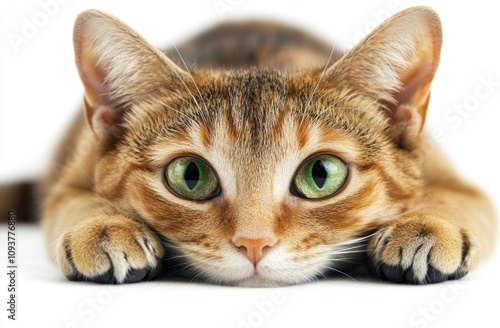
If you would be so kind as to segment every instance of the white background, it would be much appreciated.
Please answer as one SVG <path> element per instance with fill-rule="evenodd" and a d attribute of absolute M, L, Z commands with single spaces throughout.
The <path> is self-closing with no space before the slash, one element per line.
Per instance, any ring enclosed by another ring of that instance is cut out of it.
<path fill-rule="evenodd" d="M 455 2 L 433 1 L 309 1 L 223 0 L 186 1 L 65 1 L 43 22 L 43 3 L 54 1 L 48 0 L 1 1 L 0 10 L 0 182 L 38 176 L 46 169 L 55 144 L 79 109 L 82 89 L 73 61 L 72 26 L 77 13 L 91 7 L 110 12 L 137 30 L 155 45 L 166 47 L 220 21 L 246 17 L 275 19 L 301 26 L 343 47 L 350 47 L 387 15 L 413 5 L 429 5 L 441 15 L 444 32 L 444 40 L 440 67 L 433 84 L 427 127 L 431 134 L 443 130 L 447 138 L 435 142 L 442 147 L 466 178 L 485 189 L 498 207 L 500 203 L 500 187 L 498 175 L 498 153 L 500 137 L 500 49 L 498 45 L 500 33 L 498 10 L 492 1 Z M 37 253 L 23 254 L 29 262 L 21 273 L 19 321 L 11 326 L 26 327 L 38 324 L 49 327 L 80 327 L 112 325 L 114 321 L 129 324 L 158 324 L 165 326 L 238 327 L 240 318 L 246 319 L 259 309 L 255 301 L 271 300 L 272 290 L 254 290 L 173 283 L 139 284 L 120 288 L 68 283 L 61 278 L 55 268 L 47 263 L 38 231 L 25 228 L 26 237 L 34 240 L 22 240 L 28 252 L 28 244 L 36 245 Z M 390 327 L 448 326 L 463 327 L 482 322 L 481 327 L 498 327 L 496 299 L 500 291 L 498 281 L 499 262 L 498 254 L 458 284 L 440 284 L 435 286 L 413 287 L 344 280 L 333 281 L 276 290 L 284 300 L 268 313 L 261 314 L 263 320 L 250 327 L 276 327 L 295 324 L 302 327 L 330 327 L 361 324 Z M 457 106 L 472 108 L 454 123 L 446 120 L 443 115 Z M 91 319 L 86 309 L 88 297 L 99 297 L 102 306 Z M 482 80 L 491 80 L 497 85 L 479 99 L 476 92 Z M 36 17 L 41 26 L 30 35 L 23 35 L 23 26 Z M 416 322 L 415 314 L 422 308 L 431 308 L 432 319 Z M 224 12 L 216 11 L 214 4 L 229 4 L 231 9 Z M 11 40 L 14 36 L 26 38 L 24 43 L 14 47 Z M 0 304 L 4 304 L 5 284 L 1 284 Z M 1 305 L 0 315 L 3 321 L 7 313 Z M 2 250 L 6 231 L 1 230 Z M 43 270 L 37 270 L 37 260 Z"/>

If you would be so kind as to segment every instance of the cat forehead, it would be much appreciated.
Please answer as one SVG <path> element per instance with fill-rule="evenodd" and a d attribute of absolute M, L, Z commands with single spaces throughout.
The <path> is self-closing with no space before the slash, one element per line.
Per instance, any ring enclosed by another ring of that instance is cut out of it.
<path fill-rule="evenodd" d="M 185 117 L 182 126 L 174 129 L 168 129 L 167 133 L 156 138 L 150 148 L 155 163 L 159 164 L 169 162 L 167 158 L 171 158 L 185 154 L 194 154 L 208 159 L 212 158 L 238 164 L 242 167 L 265 168 L 269 165 L 291 157 L 300 161 L 313 154 L 323 152 L 336 154 L 346 159 L 353 160 L 361 147 L 356 139 L 345 131 L 324 122 L 299 115 L 292 108 L 288 106 L 276 108 L 274 117 L 270 118 L 271 115 L 237 118 L 233 114 L 246 116 L 230 108 L 220 109 L 218 115 L 210 117 L 205 116 L 190 118 Z"/>
<path fill-rule="evenodd" d="M 318 141 L 341 144 L 337 137 L 341 135 L 354 139 L 359 138 L 368 145 L 376 145 L 376 134 L 384 129 L 385 122 L 370 102 L 362 97 L 353 97 L 350 92 L 320 85 L 317 74 L 293 74 L 270 70 L 254 70 L 214 73 L 193 74 L 194 87 L 187 85 L 174 96 L 158 97 L 152 102 L 139 109 L 132 110 L 129 116 L 129 143 L 137 147 L 148 147 L 152 141 L 161 138 L 169 143 L 182 144 L 201 151 L 206 151 L 209 144 L 223 150 L 228 143 L 230 152 L 250 155 L 263 158 L 280 153 L 286 153 L 295 148 L 302 148 L 309 142 L 315 143 L 319 151 Z"/>
<path fill-rule="evenodd" d="M 232 125 L 238 130 L 245 128 L 257 138 L 260 132 L 266 133 L 273 129 L 282 118 L 289 114 L 293 114 L 296 118 L 303 117 L 325 122 L 332 118 L 332 113 L 338 118 L 345 114 L 346 104 L 354 110 L 366 110 L 368 102 L 374 100 L 363 101 L 361 97 L 353 97 L 353 92 L 345 88 L 339 89 L 322 80 L 321 72 L 286 72 L 269 69 L 249 69 L 249 70 L 202 72 L 193 72 L 191 81 L 184 81 L 183 85 L 170 96 L 171 90 L 165 92 L 166 96 L 155 100 L 161 105 L 160 112 L 163 110 L 170 119 L 164 122 L 175 130 L 186 123 L 186 118 L 196 121 L 201 121 L 207 118 L 211 120 L 218 120 L 222 116 L 230 116 Z M 147 110 L 137 110 L 138 114 L 150 115 Z M 377 116 L 377 112 L 373 110 L 373 115 Z"/>

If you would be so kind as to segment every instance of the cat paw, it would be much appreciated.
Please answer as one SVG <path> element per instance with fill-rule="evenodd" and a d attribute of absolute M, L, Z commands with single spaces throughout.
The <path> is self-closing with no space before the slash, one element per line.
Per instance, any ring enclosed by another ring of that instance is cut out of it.
<path fill-rule="evenodd" d="M 57 252 L 57 261 L 66 277 L 71 280 L 81 280 L 102 283 L 130 283 L 152 279 L 160 273 L 164 249 L 158 236 L 143 224 L 122 216 L 117 215 L 95 218 L 86 222 L 72 231 L 65 234 L 60 240 Z"/>
<path fill-rule="evenodd" d="M 454 225 L 438 217 L 426 216 L 415 216 L 390 222 L 382 227 L 372 238 L 368 246 L 369 262 L 369 268 L 375 275 L 381 279 L 399 283 L 426 284 L 461 278 L 468 273 L 477 257 L 477 247 L 472 236 Z"/>

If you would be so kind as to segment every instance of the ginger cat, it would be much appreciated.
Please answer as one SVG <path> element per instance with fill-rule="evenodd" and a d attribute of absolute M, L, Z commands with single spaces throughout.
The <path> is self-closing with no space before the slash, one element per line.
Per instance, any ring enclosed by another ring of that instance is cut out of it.
<path fill-rule="evenodd" d="M 460 180 L 439 153 L 423 151 L 424 125 L 432 81 L 439 62 L 442 35 L 439 17 L 430 8 L 418 7 L 403 10 L 376 29 L 353 49 L 343 55 L 319 40 L 293 28 L 269 23 L 224 24 L 165 54 L 146 42 L 139 34 L 108 14 L 90 9 L 78 16 L 74 30 L 75 61 L 85 90 L 83 116 L 74 124 L 55 161 L 59 169 L 48 176 L 42 216 L 50 252 L 68 279 L 113 283 L 133 282 L 155 278 L 164 264 L 177 273 L 216 283 L 245 286 L 272 286 L 304 283 L 344 268 L 348 263 L 368 264 L 375 276 L 390 281 L 417 284 L 433 283 L 465 276 L 494 246 L 495 220 L 490 202 L 476 189 Z"/>

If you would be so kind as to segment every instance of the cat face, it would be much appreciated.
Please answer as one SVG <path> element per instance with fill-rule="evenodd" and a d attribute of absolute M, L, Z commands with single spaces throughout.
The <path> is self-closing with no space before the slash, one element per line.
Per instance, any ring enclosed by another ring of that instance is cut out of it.
<path fill-rule="evenodd" d="M 421 197 L 421 174 L 419 166 L 419 139 L 428 99 L 428 88 L 439 59 L 434 48 L 440 35 L 432 28 L 436 18 L 427 12 L 416 12 L 410 20 L 407 13 L 386 23 L 364 42 L 338 62 L 325 69 L 294 72 L 253 69 L 227 72 L 182 70 L 121 23 L 107 16 L 97 15 L 75 30 L 75 46 L 79 71 L 86 88 L 86 115 L 101 148 L 95 171 L 96 190 L 128 215 L 146 223 L 164 237 L 169 246 L 167 257 L 180 259 L 179 271 L 203 277 L 213 282 L 254 286 L 293 284 L 307 281 L 340 268 L 362 252 L 363 238 L 381 224 L 406 210 Z M 125 60 L 128 68 L 119 63 Z M 415 17 L 420 25 L 415 28 Z"/>

